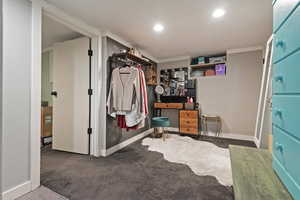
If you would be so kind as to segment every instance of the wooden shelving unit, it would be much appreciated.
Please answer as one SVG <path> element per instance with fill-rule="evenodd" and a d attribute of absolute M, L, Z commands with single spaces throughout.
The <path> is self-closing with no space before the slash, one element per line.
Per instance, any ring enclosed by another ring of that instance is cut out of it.
<path fill-rule="evenodd" d="M 227 64 L 224 62 L 221 62 L 217 63 L 210 63 L 200 64 L 194 65 L 190 65 L 191 68 L 198 68 L 205 67 L 214 66 L 220 64 Z"/>
<path fill-rule="evenodd" d="M 224 61 L 220 59 L 221 62 L 215 61 L 217 62 L 205 63 L 201 63 L 192 65 L 192 64 L 190 65 L 189 70 L 189 77 L 192 79 L 200 78 L 205 77 L 224 76 L 226 75 L 226 67 L 227 69 L 226 57 Z M 205 57 L 205 62 L 209 62 L 210 58 L 216 57 L 218 56 L 212 56 L 210 57 Z M 224 66 L 218 66 L 220 65 L 226 65 Z M 192 60 L 191 64 L 193 62 Z M 226 56 L 225 54 L 224 56 Z"/>

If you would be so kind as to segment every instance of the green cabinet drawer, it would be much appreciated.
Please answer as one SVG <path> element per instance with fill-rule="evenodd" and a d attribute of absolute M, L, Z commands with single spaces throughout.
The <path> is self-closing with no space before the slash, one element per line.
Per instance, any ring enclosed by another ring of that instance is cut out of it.
<path fill-rule="evenodd" d="M 277 63 L 280 60 L 286 57 L 290 54 L 295 51 L 299 48 L 300 50 L 300 8 L 298 5 L 297 9 L 288 19 L 278 31 L 275 35 L 274 38 L 274 46 L 273 63 Z"/>
<path fill-rule="evenodd" d="M 273 7 L 273 12 L 274 10 L 273 17 L 273 31 L 275 34 L 281 25 L 282 25 L 289 15 L 295 8 L 299 3 L 300 0 L 278 0 L 275 2 L 273 1 L 274 6 Z"/>
<path fill-rule="evenodd" d="M 292 137 L 283 131 L 278 128 L 273 127 L 273 155 L 275 159 L 273 159 L 273 167 L 275 164 L 275 169 L 277 173 L 281 179 L 288 187 L 289 191 L 295 199 L 299 199 L 300 195 L 300 169 L 299 171 L 300 161 L 299 157 L 300 153 L 300 141 Z"/>
<path fill-rule="evenodd" d="M 300 139 L 300 96 L 294 95 L 274 95 L 272 101 L 272 118 L 273 124 L 274 124 L 292 134 L 296 137 Z"/>
<path fill-rule="evenodd" d="M 285 94 L 296 93 L 300 94 L 300 51 L 297 51 L 297 52 L 293 54 L 287 58 L 278 63 L 274 65 L 273 66 L 273 74 L 272 78 L 273 94 Z"/>

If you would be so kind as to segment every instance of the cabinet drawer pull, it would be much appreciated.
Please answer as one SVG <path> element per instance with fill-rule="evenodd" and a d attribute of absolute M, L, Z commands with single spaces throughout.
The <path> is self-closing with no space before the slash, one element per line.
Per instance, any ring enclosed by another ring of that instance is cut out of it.
<path fill-rule="evenodd" d="M 275 112 L 275 116 L 283 117 L 282 116 L 282 111 L 280 109 L 276 109 L 275 107 L 274 112 Z"/>
<path fill-rule="evenodd" d="M 277 41 L 275 46 L 278 47 L 284 48 L 283 47 L 285 46 L 285 42 L 282 40 L 278 40 L 280 41 Z"/>
<path fill-rule="evenodd" d="M 283 82 L 283 76 L 279 75 L 277 76 L 275 76 L 275 81 L 278 82 Z"/>
<path fill-rule="evenodd" d="M 275 149 L 278 151 L 283 152 L 283 145 L 277 142 L 275 144 Z"/>

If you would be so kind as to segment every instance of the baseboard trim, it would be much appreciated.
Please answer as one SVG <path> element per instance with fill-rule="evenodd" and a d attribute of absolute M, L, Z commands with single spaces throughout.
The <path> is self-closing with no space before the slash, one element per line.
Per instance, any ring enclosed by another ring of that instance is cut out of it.
<path fill-rule="evenodd" d="M 118 151 L 135 142 L 147 136 L 152 133 L 153 133 L 154 129 L 152 128 L 151 128 L 125 141 L 106 150 L 101 150 L 101 155 L 105 157 L 110 155 Z"/>
<path fill-rule="evenodd" d="M 260 148 L 260 144 L 258 143 L 260 143 L 258 139 L 255 137 L 254 138 L 254 142 L 257 148 Z"/>
<path fill-rule="evenodd" d="M 239 134 L 229 133 L 222 133 L 217 137 L 228 139 L 233 139 L 237 140 L 250 141 L 254 142 L 254 136 L 243 135 Z M 217 135 L 214 133 L 208 133 L 208 136 L 212 136 L 213 137 Z"/>
<path fill-rule="evenodd" d="M 135 142 L 147 136 L 152 133 L 153 133 L 154 129 L 152 128 L 148 130 L 143 132 L 138 135 L 127 140 L 123 142 L 108 149 L 104 150 L 100 150 L 100 152 L 101 156 L 106 157 L 118 151 Z M 255 144 L 255 140 L 254 136 L 250 136 L 237 134 L 229 133 L 221 133 L 218 137 L 222 138 L 239 140 L 250 141 L 254 142 Z M 169 128 L 165 128 L 165 130 L 172 132 L 179 132 L 179 128 L 171 127 L 167 127 Z M 207 136 L 214 137 L 216 136 L 216 134 L 211 132 L 210 131 L 207 135 Z"/>
<path fill-rule="evenodd" d="M 31 191 L 31 182 L 29 181 L 26 182 L 17 186 L 6 191 L 2 193 L 2 200 L 13 200 L 24 195 L 25 194 Z"/>
<path fill-rule="evenodd" d="M 255 138 L 254 136 L 250 136 L 238 134 L 230 133 L 221 133 L 218 137 L 222 138 L 231 139 L 247 141 L 251 141 L 255 143 Z M 171 127 L 169 127 L 165 129 L 168 131 L 173 132 L 179 132 L 179 128 Z M 207 132 L 209 133 L 204 134 L 210 137 L 216 137 L 216 134 L 212 132 Z"/>
<path fill-rule="evenodd" d="M 163 128 L 166 130 L 172 132 L 179 132 L 179 128 L 171 127 L 166 127 L 168 128 Z"/>

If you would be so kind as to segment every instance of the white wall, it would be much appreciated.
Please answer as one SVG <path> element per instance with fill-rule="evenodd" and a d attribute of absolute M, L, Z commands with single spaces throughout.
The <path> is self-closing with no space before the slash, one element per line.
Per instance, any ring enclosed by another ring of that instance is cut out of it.
<path fill-rule="evenodd" d="M 208 114 L 221 116 L 222 120 L 223 130 L 224 133 L 230 133 L 250 136 L 254 136 L 255 125 L 261 80 L 262 68 L 263 68 L 262 57 L 262 51 L 254 51 L 245 53 L 229 54 L 227 57 L 227 76 L 211 77 L 207 77 L 198 79 L 197 88 L 197 101 L 200 103 L 203 113 Z"/>
<path fill-rule="evenodd" d="M 255 51 L 246 53 L 228 54 L 227 57 L 227 76 L 202 77 L 197 80 L 197 102 L 200 102 L 201 108 L 203 114 L 220 115 L 222 119 L 223 127 L 223 133 L 240 134 L 238 135 L 254 136 L 255 123 L 258 103 L 262 69 L 263 65 L 262 60 L 262 51 Z M 171 68 L 186 67 L 190 64 L 188 59 L 184 60 L 165 63 L 160 63 L 157 70 Z M 172 127 L 178 127 L 177 111 L 169 110 L 165 110 L 162 114 L 170 118 Z"/>
<path fill-rule="evenodd" d="M 31 3 L 26 0 L 3 0 L 3 73 L 1 73 L 3 80 L 3 95 L 2 99 L 3 107 L 2 113 L 3 117 L 3 125 L 2 129 L 3 133 L 2 176 L 1 175 L 3 190 L 4 192 L 29 181 L 30 173 L 30 107 L 30 84 L 31 50 Z"/>
<path fill-rule="evenodd" d="M 2 45 L 2 10 L 2 0 L 0 0 L 0 177 L 2 177 L 2 136 L 3 138 L 2 123 L 3 118 L 2 115 L 2 78 L 3 80 L 2 75 L 3 74 L 2 67 L 2 54 L 3 50 Z M 2 199 L 2 178 L 0 178 L 0 199 Z"/>

